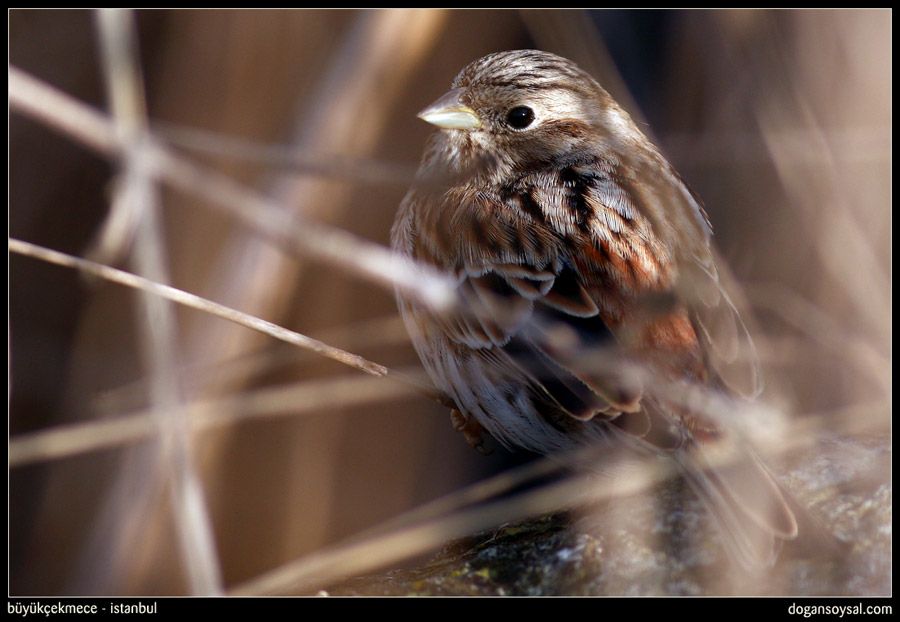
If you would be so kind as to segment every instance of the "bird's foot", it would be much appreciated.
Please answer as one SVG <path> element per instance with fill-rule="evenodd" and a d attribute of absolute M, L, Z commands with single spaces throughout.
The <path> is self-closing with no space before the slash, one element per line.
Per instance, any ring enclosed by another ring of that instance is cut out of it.
<path fill-rule="evenodd" d="M 462 434 L 468 444 L 480 453 L 484 455 L 492 454 L 492 450 L 487 447 L 485 443 L 487 432 L 475 418 L 466 415 L 456 409 L 452 409 L 450 415 L 453 428 Z"/>

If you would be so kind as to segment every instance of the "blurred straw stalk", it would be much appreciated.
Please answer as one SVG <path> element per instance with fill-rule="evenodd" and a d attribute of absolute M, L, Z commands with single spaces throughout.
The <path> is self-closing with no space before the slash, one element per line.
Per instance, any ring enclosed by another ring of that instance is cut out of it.
<path fill-rule="evenodd" d="M 589 70 L 643 123 L 705 202 L 720 247 L 757 314 L 757 340 L 770 380 L 765 400 L 790 417 L 791 429 L 814 447 L 821 429 L 853 430 L 850 438 L 891 434 L 891 24 L 881 11 L 301 11 L 142 11 L 135 13 L 146 117 L 155 136 L 175 154 L 228 177 L 287 213 L 386 245 L 390 223 L 429 130 L 414 118 L 468 61 L 500 48 L 539 47 L 568 56 Z M 449 427 L 445 410 L 401 384 L 379 389 L 378 379 L 360 375 L 357 384 L 338 363 L 275 346 L 273 340 L 205 313 L 178 308 L 172 311 L 178 360 L 167 366 L 188 409 L 210 404 L 219 424 L 185 435 L 200 480 L 223 589 L 253 591 L 254 581 L 294 561 L 305 575 L 304 589 L 322 588 L 308 577 L 327 565 L 324 582 L 423 553 L 448 538 L 563 503 L 564 494 L 580 494 L 579 479 L 537 491 L 536 498 L 466 510 L 465 506 L 547 473 L 540 462 L 524 475 L 501 477 L 410 516 L 428 519 L 402 549 L 351 535 L 385 533 L 378 525 L 509 464 L 502 451 L 486 458 L 472 452 Z M 126 446 L 13 468 L 10 475 L 11 594 L 174 593 L 217 590 L 214 584 L 190 581 L 175 535 L 183 525 L 169 471 L 152 444 Z M 397 322 L 392 295 L 384 288 L 272 244 L 261 230 L 208 207 L 206 195 L 158 184 L 159 239 L 171 285 L 398 370 L 418 366 Z M 101 425 L 150 407 L 150 375 L 140 354 L 141 327 L 130 291 L 14 255 L 10 265 L 11 437 L 86 422 Z M 91 252 L 114 192 L 113 169 L 84 148 L 14 111 L 10 119 L 10 236 L 82 257 Z M 92 106 L 108 111 L 97 30 L 91 12 L 13 10 L 10 14 L 10 64 Z M 317 164 L 317 176 L 274 158 L 253 157 L 270 146 Z M 120 255 L 98 255 L 140 272 L 134 248 L 123 243 Z M 216 149 L 200 149 L 183 139 L 185 128 L 204 131 Z M 739 591 L 742 586 L 708 574 L 704 586 L 711 592 Z M 257 408 L 283 416 L 247 418 Z M 634 493 L 641 478 L 622 483 Z"/>

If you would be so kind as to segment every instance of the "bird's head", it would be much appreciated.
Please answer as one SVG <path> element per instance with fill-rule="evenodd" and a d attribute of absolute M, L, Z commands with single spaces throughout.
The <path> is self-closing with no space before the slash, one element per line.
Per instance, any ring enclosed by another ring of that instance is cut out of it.
<path fill-rule="evenodd" d="M 498 175 L 571 160 L 586 152 L 594 152 L 607 146 L 611 149 L 626 142 L 644 140 L 643 136 L 630 118 L 592 77 L 569 60 L 549 53 L 533 50 L 516 50 L 492 54 L 472 62 L 462 70 L 453 82 L 451 90 L 419 113 L 418 117 L 442 129 L 433 138 L 425 157 L 426 165 L 448 167 L 456 173 L 473 166 L 486 166 Z"/>

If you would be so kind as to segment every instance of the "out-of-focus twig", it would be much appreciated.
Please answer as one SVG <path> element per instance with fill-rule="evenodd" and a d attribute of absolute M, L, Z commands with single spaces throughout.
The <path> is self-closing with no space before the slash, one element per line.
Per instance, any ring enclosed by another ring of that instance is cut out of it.
<path fill-rule="evenodd" d="M 268 322 L 171 287 L 151 282 L 131 274 L 17 240 L 9 240 L 10 250 L 88 272 L 131 287 L 138 287 L 194 308 L 200 309 L 296 345 L 312 350 L 355 368 L 377 375 L 386 375 L 387 368 Z M 640 364 L 625 365 L 614 353 L 601 352 L 590 362 L 600 369 L 609 368 L 616 373 L 628 375 L 628 380 L 650 388 L 655 396 L 689 407 L 730 429 L 737 429 L 743 436 L 762 430 L 778 430 L 779 415 L 763 405 L 737 401 L 704 387 L 672 382 L 662 377 L 652 369 Z M 440 401 L 440 397 L 432 392 L 429 396 Z M 762 420 L 768 423 L 764 426 L 757 425 Z"/>
<path fill-rule="evenodd" d="M 113 199 L 111 212 L 95 253 L 102 257 L 112 257 L 125 252 L 130 240 L 134 239 L 133 261 L 139 273 L 162 284 L 170 280 L 163 233 L 158 206 L 157 181 L 144 157 L 148 128 L 134 16 L 130 11 L 103 9 L 96 13 L 102 63 L 113 122 L 124 152 L 121 162 L 120 183 Z M 161 453 L 144 459 L 151 460 L 150 471 L 168 476 L 170 494 L 182 560 L 192 594 L 215 595 L 222 592 L 222 575 L 203 487 L 195 466 L 189 425 L 181 415 L 183 398 L 175 372 L 178 358 L 177 322 L 169 300 L 139 289 L 139 311 L 137 319 L 143 355 L 149 375 L 153 408 L 151 414 L 156 424 Z M 133 487 L 133 480 L 144 480 L 148 474 L 123 472 L 119 476 L 119 486 L 111 493 L 113 506 L 119 505 L 134 513 L 138 504 L 121 503 L 119 491 Z M 153 502 L 157 486 L 152 483 L 139 491 L 145 501 Z M 123 508 L 109 507 L 111 512 L 122 512 Z"/>
<path fill-rule="evenodd" d="M 367 532 L 372 536 L 364 538 L 356 537 L 344 543 L 316 552 L 231 588 L 228 593 L 233 595 L 300 594 L 333 584 L 347 577 L 364 573 L 434 549 L 450 541 L 505 523 L 564 509 L 568 509 L 641 493 L 674 477 L 677 469 L 654 458 L 624 465 L 611 465 L 607 477 L 578 476 L 522 493 L 510 498 L 440 516 L 430 516 L 424 522 L 415 512 L 392 520 L 386 525 L 403 525 L 384 532 L 380 527 Z M 793 424 L 791 431 L 772 450 L 772 455 L 785 455 L 817 444 L 821 438 L 816 417 Z M 843 419 L 830 432 L 847 436 L 870 433 L 873 429 L 871 420 Z M 592 453 L 582 450 L 559 458 L 564 463 L 583 463 Z M 715 456 L 709 463 L 714 467 L 727 465 L 735 457 L 727 452 Z M 498 481 L 488 485 L 499 490 L 509 490 Z M 446 507 L 464 505 L 451 497 Z"/>
<path fill-rule="evenodd" d="M 265 334 L 285 342 L 311 351 L 369 374 L 381 377 L 389 372 L 386 367 L 304 335 L 182 290 L 147 279 L 124 271 L 15 239 L 10 239 L 8 243 L 10 251 L 59 265 L 76 269 L 119 284 L 141 290 L 230 321 Z"/>
<path fill-rule="evenodd" d="M 213 365 L 205 361 L 183 364 L 177 369 L 185 390 L 189 393 L 214 378 L 220 387 L 235 386 L 263 372 L 272 372 L 316 360 L 317 352 L 293 347 L 287 341 L 274 344 L 268 344 Z M 342 342 L 342 350 L 358 352 L 366 348 L 395 345 L 408 342 L 408 334 L 399 315 L 391 315 L 325 330 L 313 338 L 324 343 Z M 128 411 L 139 407 L 145 399 L 146 383 L 142 378 L 108 390 L 96 396 L 94 403 L 98 412 L 108 414 Z"/>
<path fill-rule="evenodd" d="M 777 315 L 807 337 L 837 354 L 843 359 L 857 363 L 867 375 L 878 381 L 886 396 L 890 394 L 892 379 L 888 343 L 882 344 L 885 350 L 879 351 L 872 342 L 855 336 L 837 322 L 823 309 L 806 299 L 797 292 L 772 284 L 752 284 L 747 286 L 747 291 L 753 297 L 754 305 L 765 308 Z"/>
<path fill-rule="evenodd" d="M 10 109 L 21 111 L 36 120 L 68 136 L 87 147 L 107 156 L 114 156 L 121 152 L 122 147 L 114 127 L 107 117 L 98 111 L 74 99 L 55 88 L 35 78 L 14 66 L 8 68 L 8 90 Z"/>
<path fill-rule="evenodd" d="M 291 171 L 299 174 L 380 185 L 391 184 L 408 186 L 416 179 L 416 167 L 398 163 L 392 163 L 369 158 L 340 156 L 313 152 L 295 147 L 266 144 L 194 128 L 168 125 L 154 125 L 154 133 L 173 146 L 199 154 L 223 157 L 270 168 Z"/>
<path fill-rule="evenodd" d="M 244 392 L 236 396 L 206 399 L 182 404 L 177 413 L 186 423 L 188 434 L 231 425 L 251 419 L 307 415 L 321 412 L 325 409 L 365 406 L 418 394 L 417 386 L 407 382 L 388 382 L 380 378 L 354 376 L 311 381 L 291 385 Z M 56 460 L 93 451 L 114 448 L 152 438 L 156 430 L 156 416 L 152 409 L 108 419 L 68 425 L 16 436 L 9 442 L 9 465 L 13 468 L 35 463 Z M 415 374 L 403 372 L 403 378 L 417 378 Z"/>
<path fill-rule="evenodd" d="M 423 303 L 438 309 L 446 309 L 455 303 L 455 288 L 452 279 L 431 268 L 417 263 L 349 233 L 287 213 L 275 202 L 256 193 L 226 176 L 172 153 L 149 139 L 142 145 L 144 162 L 150 174 L 185 192 L 206 199 L 213 206 L 226 212 L 255 231 L 271 239 L 290 252 L 308 255 L 389 288 L 397 287 Z M 46 122 L 50 126 L 70 134 L 84 144 L 108 155 L 120 155 L 125 147 L 117 138 L 110 123 L 98 112 L 11 66 L 9 70 L 10 105 L 14 109 Z M 74 120 L 85 123 L 81 127 Z"/>
<path fill-rule="evenodd" d="M 316 395 L 330 399 L 330 406 L 360 404 L 366 399 L 415 393 L 443 403 L 444 399 L 418 374 L 395 370 L 274 324 L 167 285 L 163 285 L 124 271 L 11 238 L 8 249 L 12 252 L 83 271 L 98 277 L 152 294 L 223 318 L 332 359 L 378 378 L 386 376 L 397 381 L 379 389 L 370 388 L 363 392 L 350 391 L 345 385 L 338 386 L 324 381 Z M 142 414 L 33 433 L 24 438 L 17 437 L 10 441 L 10 464 L 16 466 L 42 460 L 48 460 L 134 441 L 147 437 L 154 431 L 152 412 Z M 261 398 L 251 394 L 206 408 L 219 414 L 214 425 L 221 425 L 236 419 L 284 409 L 292 413 L 325 405 L 307 390 L 302 396 L 271 391 Z M 179 412 L 203 407 L 190 404 L 176 407 Z M 398 383 L 406 386 L 406 391 L 399 393 L 396 387 Z M 234 414 L 227 416 L 220 414 L 230 409 Z"/>
<path fill-rule="evenodd" d="M 448 515 L 465 507 L 500 496 L 516 488 L 562 472 L 569 466 L 570 459 L 544 456 L 522 466 L 507 470 L 464 488 L 429 502 L 399 516 L 353 536 L 352 542 L 361 541 L 382 535 L 426 521 Z"/>
<path fill-rule="evenodd" d="M 645 365 L 623 363 L 614 351 L 599 353 L 589 362 L 598 369 L 607 369 L 640 386 L 644 386 L 657 397 L 682 405 L 706 416 L 728 429 L 736 430 L 741 436 L 752 438 L 763 431 L 777 435 L 781 415 L 763 404 L 738 401 L 718 392 L 681 382 L 672 382 Z M 316 352 L 360 370 L 375 375 L 384 375 L 389 372 L 385 367 L 260 319 L 177 289 L 159 284 L 113 268 L 12 239 L 8 242 L 10 250 L 62 265 L 79 269 L 127 286 L 140 288 L 188 306 L 209 312 L 242 325 Z M 434 390 L 422 388 L 421 392 L 438 401 L 445 402 Z"/>
<path fill-rule="evenodd" d="M 368 159 L 379 139 L 392 130 L 388 122 L 400 102 L 404 101 L 415 88 L 413 77 L 436 43 L 450 12 L 443 10 L 391 10 L 354 12 L 331 48 L 331 53 L 319 71 L 315 82 L 298 100 L 286 141 L 293 147 L 304 152 L 324 155 L 323 161 L 330 161 L 335 156 Z M 216 299 L 234 305 L 239 298 L 241 307 L 256 315 L 280 318 L 297 293 L 290 285 L 303 281 L 303 272 L 322 274 L 305 263 L 276 252 L 255 237 L 239 230 L 222 242 L 209 272 L 208 289 Z M 336 222 L 349 210 L 365 219 L 374 218 L 365 193 L 353 193 L 353 177 L 324 178 L 278 172 L 261 179 L 265 192 L 287 217 L 302 216 L 305 222 Z M 250 335 L 219 325 L 200 325 L 189 344 L 191 360 L 202 360 L 214 364 L 254 347 Z M 317 305 L 343 307 L 343 296 L 353 291 L 341 282 L 319 290 Z M 358 252 L 348 246 L 343 253 L 352 254 Z M 421 286 L 426 287 L 429 279 L 422 279 Z M 285 285 L 272 288 L 272 281 Z M 401 270 L 394 275 L 404 278 Z"/>
<path fill-rule="evenodd" d="M 232 588 L 228 594 L 237 596 L 287 594 L 301 594 L 330 584 L 342 578 L 358 574 L 425 552 L 451 540 L 471 534 L 479 529 L 575 505 L 589 494 L 594 481 L 590 478 L 582 476 L 520 495 L 511 499 L 498 501 L 407 527 L 376 537 L 332 547 L 309 555 Z M 632 479 L 631 485 L 639 490 L 645 482 Z"/>
<path fill-rule="evenodd" d="M 715 131 L 698 135 L 691 133 L 668 133 L 661 137 L 661 141 L 672 158 L 685 168 L 718 167 L 733 166 L 734 162 L 746 165 L 768 165 L 771 161 L 771 152 L 758 133 L 731 131 Z M 890 128 L 861 124 L 847 127 L 829 129 L 828 142 L 846 161 L 862 164 L 876 164 L 889 161 L 891 152 Z M 787 169 L 831 165 L 830 155 L 819 150 L 811 150 L 809 146 L 814 133 L 802 128 L 779 128 L 777 139 L 786 156 L 783 164 Z"/>

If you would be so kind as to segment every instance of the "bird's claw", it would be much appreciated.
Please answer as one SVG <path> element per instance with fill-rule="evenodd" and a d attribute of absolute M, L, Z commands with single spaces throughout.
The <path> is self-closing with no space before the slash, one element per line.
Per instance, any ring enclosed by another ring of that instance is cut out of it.
<path fill-rule="evenodd" d="M 452 427 L 457 431 L 461 433 L 468 444 L 477 451 L 484 455 L 490 455 L 493 451 L 487 447 L 485 443 L 486 432 L 479 422 L 475 418 L 467 416 L 457 409 L 452 409 L 450 414 Z"/>

